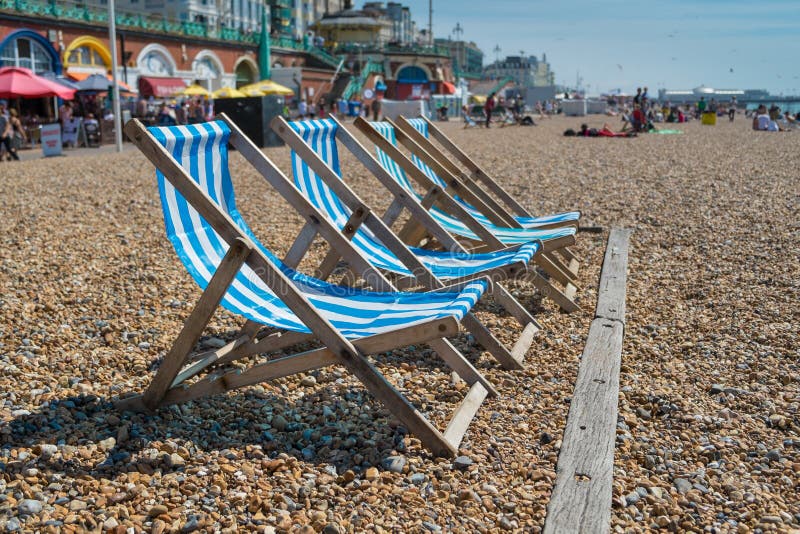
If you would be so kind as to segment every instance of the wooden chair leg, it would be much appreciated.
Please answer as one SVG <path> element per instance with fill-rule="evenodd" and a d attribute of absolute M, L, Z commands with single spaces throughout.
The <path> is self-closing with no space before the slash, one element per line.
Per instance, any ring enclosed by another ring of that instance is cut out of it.
<path fill-rule="evenodd" d="M 517 320 L 522 327 L 532 324 L 540 331 L 541 325 L 536 321 L 530 313 L 508 290 L 505 286 L 499 283 L 494 283 L 492 289 L 492 295 L 495 300 L 499 304 L 511 315 Z"/>
<path fill-rule="evenodd" d="M 198 340 L 207 324 L 247 257 L 252 252 L 249 244 L 243 240 L 237 239 L 232 243 L 195 307 L 190 315 L 168 354 L 165 357 L 150 385 L 143 395 L 142 402 L 147 409 L 154 410 L 158 407 L 166 392 L 170 387 L 192 348 Z"/>
<path fill-rule="evenodd" d="M 570 277 L 556 265 L 545 255 L 541 255 L 535 258 L 535 264 L 537 265 L 553 279 L 565 286 L 571 283 L 575 285 L 571 277 Z"/>
<path fill-rule="evenodd" d="M 553 252 L 548 252 L 543 255 L 546 257 L 557 267 L 566 275 L 568 276 L 573 284 L 577 279 L 577 269 L 573 271 L 567 264 L 562 261 L 558 255 Z"/>
<path fill-rule="evenodd" d="M 464 326 L 487 351 L 506 369 L 511 369 L 515 370 L 522 369 L 522 365 L 488 329 L 473 313 L 467 313 L 461 322 Z"/>
<path fill-rule="evenodd" d="M 468 427 L 488 393 L 481 383 L 475 383 L 471 388 L 451 419 L 444 433 L 444 438 L 451 446 L 456 448 L 459 446 Z"/>
<path fill-rule="evenodd" d="M 457 447 L 452 445 L 449 440 L 425 418 L 374 366 L 366 357 L 359 353 L 355 356 L 341 356 L 342 362 L 361 382 L 372 395 L 386 406 L 434 455 L 448 457 L 456 456 Z"/>
<path fill-rule="evenodd" d="M 540 292 L 546 297 L 552 299 L 564 312 L 571 313 L 581 309 L 569 296 L 559 290 L 534 270 L 529 270 L 527 277 Z"/>
<path fill-rule="evenodd" d="M 471 386 L 476 383 L 481 383 L 488 392 L 493 396 L 497 396 L 499 394 L 492 385 L 449 341 L 443 338 L 429 340 L 428 344 L 448 365 L 462 379 Z"/>

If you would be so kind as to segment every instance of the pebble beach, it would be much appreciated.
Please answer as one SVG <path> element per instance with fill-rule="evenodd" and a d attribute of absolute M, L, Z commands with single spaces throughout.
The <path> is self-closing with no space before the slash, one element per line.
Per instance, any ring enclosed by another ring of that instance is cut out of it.
<path fill-rule="evenodd" d="M 604 117 L 541 119 L 536 127 L 464 128 L 459 122 L 440 123 L 443 130 L 535 214 L 581 209 L 583 226 L 603 228 L 601 232 L 580 232 L 574 250 L 582 259 L 577 300 L 584 310 L 567 316 L 526 283 L 510 283 L 510 289 L 544 327 L 525 357 L 525 371 L 505 371 L 464 332 L 451 340 L 499 390 L 500 397 L 487 399 L 470 425 L 456 459 L 435 458 L 343 368 L 332 367 L 160 410 L 154 415 L 117 412 L 110 402 L 120 395 L 145 389 L 201 293 L 166 240 L 154 168 L 134 147 L 121 154 L 77 155 L 0 164 L 0 442 L 0 531 L 41 532 L 538 532 L 542 530 L 577 371 L 594 310 L 606 239 L 611 227 L 632 228 L 616 442 L 611 530 L 615 532 L 800 532 L 800 132 L 754 132 L 743 115 L 710 128 L 697 122 L 678 125 L 683 135 L 641 135 L 635 139 L 562 137 L 566 128 L 601 127 Z M 468 389 L 427 346 L 413 346 L 375 357 L 376 366 L 441 429 Z M 263 243 L 281 256 L 289 249 L 303 221 L 236 152 L 230 161 L 240 211 Z M 352 156 L 342 152 L 342 172 L 359 195 L 381 213 L 390 197 Z M 477 315 L 509 346 L 522 328 L 489 299 L 477 306 Z M 244 320 L 220 309 L 200 342 L 201 348 L 218 347 L 232 339 Z M 288 148 L 264 149 L 284 173 L 292 173 Z M 327 247 L 319 241 L 301 267 L 310 270 L 323 259 Z"/>

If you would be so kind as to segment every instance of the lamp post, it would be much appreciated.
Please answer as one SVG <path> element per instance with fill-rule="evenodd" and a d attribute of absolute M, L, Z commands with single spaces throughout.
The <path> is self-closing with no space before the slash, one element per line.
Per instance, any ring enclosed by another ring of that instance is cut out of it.
<path fill-rule="evenodd" d="M 117 51 L 114 0 L 108 0 L 109 35 L 112 63 L 112 81 L 113 109 L 116 147 L 117 152 L 122 152 L 122 135 L 121 112 L 117 71 Z"/>
<path fill-rule="evenodd" d="M 464 66 L 462 62 L 461 52 L 462 50 L 461 41 L 461 37 L 463 34 L 463 28 L 458 21 L 453 31 L 456 37 L 456 56 L 458 71 L 464 71 Z"/>

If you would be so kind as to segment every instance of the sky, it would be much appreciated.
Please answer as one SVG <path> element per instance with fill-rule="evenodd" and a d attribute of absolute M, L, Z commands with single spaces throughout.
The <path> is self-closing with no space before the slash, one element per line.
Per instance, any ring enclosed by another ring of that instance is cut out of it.
<path fill-rule="evenodd" d="M 617 89 L 629 92 L 640 86 L 647 86 L 652 95 L 658 88 L 689 89 L 702 85 L 719 89 L 767 89 L 771 94 L 800 95 L 800 0 L 664 0 L 660 1 L 584 0 L 557 1 L 549 0 L 433 0 L 433 31 L 436 38 L 455 37 L 453 30 L 458 22 L 463 29 L 463 40 L 476 42 L 484 53 L 484 65 L 495 61 L 495 47 L 499 46 L 501 59 L 507 55 L 536 55 L 540 60 L 544 52 L 556 76 L 556 83 L 574 88 L 579 75 L 590 95 Z M 412 17 L 420 27 L 428 27 L 428 0 L 394 0 L 410 7 Z"/>

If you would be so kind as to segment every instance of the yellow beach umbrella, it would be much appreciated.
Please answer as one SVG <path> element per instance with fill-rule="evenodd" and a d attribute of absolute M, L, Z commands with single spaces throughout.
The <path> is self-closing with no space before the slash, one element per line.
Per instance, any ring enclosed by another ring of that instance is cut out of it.
<path fill-rule="evenodd" d="M 189 86 L 178 94 L 185 96 L 210 96 L 210 93 L 206 89 L 199 85 L 195 84 Z"/>
<path fill-rule="evenodd" d="M 240 90 L 251 89 L 255 89 L 266 95 L 280 95 L 289 96 L 294 95 L 294 90 L 269 80 L 264 80 L 240 88 Z"/>
<path fill-rule="evenodd" d="M 215 99 L 228 98 L 241 98 L 247 96 L 246 94 L 236 89 L 228 87 L 224 87 L 213 92 L 212 95 Z"/>
<path fill-rule="evenodd" d="M 238 91 L 244 94 L 244 96 L 251 97 L 261 97 L 265 94 L 256 88 L 250 87 L 244 86 L 246 87 L 241 87 Z"/>

